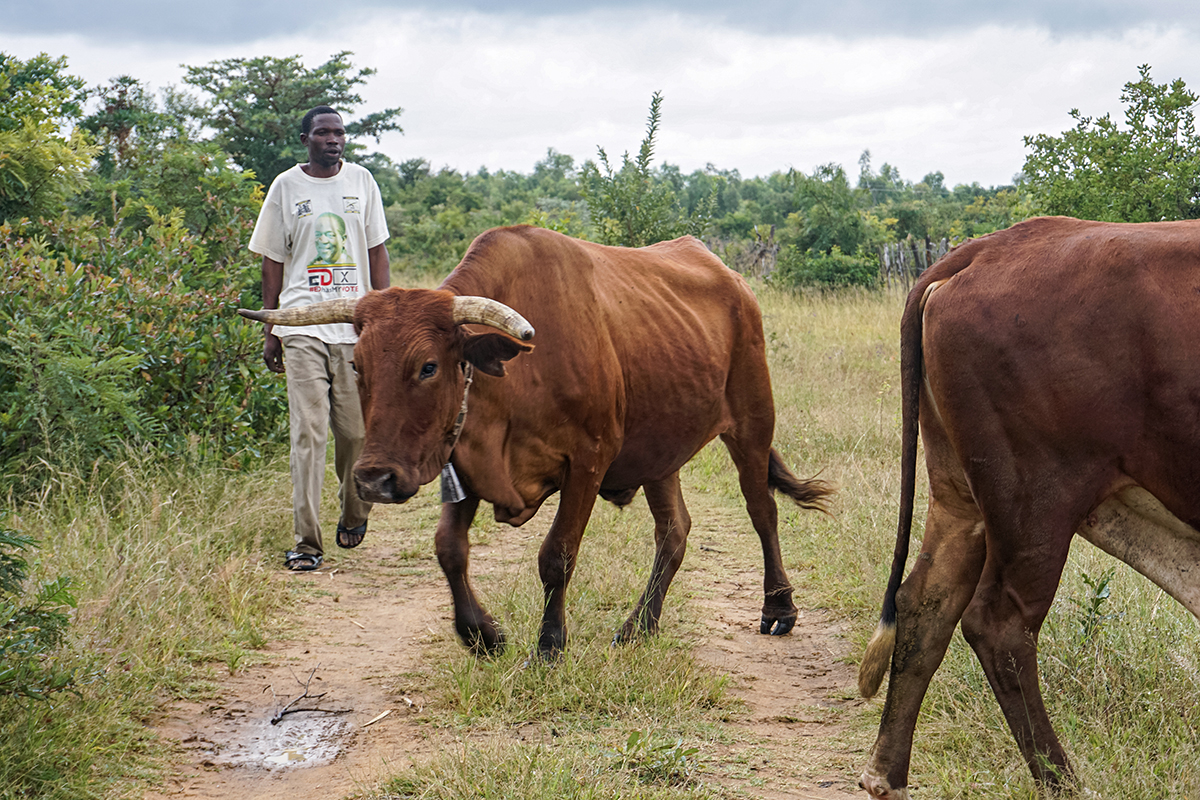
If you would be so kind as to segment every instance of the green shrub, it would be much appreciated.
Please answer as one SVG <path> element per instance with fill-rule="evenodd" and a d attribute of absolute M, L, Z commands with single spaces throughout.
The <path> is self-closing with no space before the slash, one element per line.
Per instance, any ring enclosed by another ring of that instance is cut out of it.
<path fill-rule="evenodd" d="M 0 329 L 0 467 L 8 484 L 36 485 L 47 470 L 81 465 L 88 467 L 127 445 L 152 448 L 170 457 L 233 459 L 235 466 L 259 455 L 258 446 L 278 436 L 286 422 L 283 382 L 267 375 L 261 363 L 261 328 L 244 323 L 234 312 L 239 305 L 258 305 L 258 268 L 235 242 L 244 241 L 253 222 L 253 204 L 208 196 L 204 204 L 214 219 L 203 236 L 190 232 L 179 209 L 164 215 L 148 204 L 126 206 L 113 226 L 88 217 L 64 217 L 38 224 L 0 225 Z M 124 218 L 142 214 L 149 220 L 144 231 L 123 225 Z"/>
<path fill-rule="evenodd" d="M 23 584 L 28 574 L 28 563 L 16 553 L 34 546 L 33 540 L 5 528 L 0 528 L 0 698 L 13 696 L 41 700 L 74 684 L 74 672 L 60 667 L 54 659 L 54 654 L 61 644 L 69 620 L 62 608 L 75 606 L 69 579 L 59 578 L 45 583 L 29 598 L 25 597 Z"/>
<path fill-rule="evenodd" d="M 790 244 L 779 253 L 776 270 L 770 277 L 771 282 L 786 287 L 840 288 L 853 286 L 872 287 L 877 284 L 879 269 L 877 260 L 871 256 L 843 254 L 838 246 L 834 245 L 829 253 L 813 252 L 803 252 Z"/>
<path fill-rule="evenodd" d="M 5 434 L 0 443 L 0 463 L 17 467 L 29 477 L 49 466 L 115 456 L 124 449 L 124 442 L 146 438 L 160 428 L 149 415 L 139 409 L 134 377 L 138 359 L 133 353 L 107 352 L 99 336 L 70 319 L 48 332 L 28 317 L 18 317 L 0 336 L 0 428 Z"/>

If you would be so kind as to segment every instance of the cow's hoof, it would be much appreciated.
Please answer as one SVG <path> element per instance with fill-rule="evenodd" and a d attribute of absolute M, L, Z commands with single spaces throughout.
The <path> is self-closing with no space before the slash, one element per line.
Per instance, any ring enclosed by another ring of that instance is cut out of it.
<path fill-rule="evenodd" d="M 906 787 L 892 789 L 886 778 L 874 774 L 868 769 L 860 778 L 859 784 L 874 800 L 909 800 L 909 793 Z"/>
<path fill-rule="evenodd" d="M 781 616 L 769 616 L 764 614 L 760 624 L 760 633 L 766 635 L 782 636 L 790 632 L 793 628 L 797 619 L 798 614 L 794 612 L 790 614 Z"/>
<path fill-rule="evenodd" d="M 564 650 L 560 648 L 554 648 L 544 649 L 539 647 L 532 652 L 524 664 L 524 667 L 528 668 L 536 664 L 546 665 L 552 667 L 556 666 L 564 660 Z"/>
<path fill-rule="evenodd" d="M 476 657 L 494 658 L 499 656 L 504 652 L 506 644 L 506 637 L 503 630 L 497 625 L 493 623 L 489 628 L 476 629 L 459 633 L 463 642 Z"/>
<path fill-rule="evenodd" d="M 638 629 L 629 630 L 621 629 L 614 636 L 611 643 L 612 647 L 634 644 L 648 637 L 650 634 L 644 630 Z"/>
<path fill-rule="evenodd" d="M 657 630 L 657 621 L 651 625 L 640 624 L 635 618 L 630 618 L 615 634 L 612 641 L 613 646 L 638 642 L 656 634 Z"/>

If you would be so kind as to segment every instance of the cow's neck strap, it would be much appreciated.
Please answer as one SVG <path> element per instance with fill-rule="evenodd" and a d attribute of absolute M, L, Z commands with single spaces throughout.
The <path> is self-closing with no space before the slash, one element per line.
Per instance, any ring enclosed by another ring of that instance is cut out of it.
<path fill-rule="evenodd" d="M 468 401 L 469 393 L 473 380 L 474 366 L 470 363 L 465 361 L 463 370 L 464 374 L 464 392 L 461 407 L 450 437 L 450 449 L 452 453 L 457 443 L 464 425 L 468 407 Z"/>

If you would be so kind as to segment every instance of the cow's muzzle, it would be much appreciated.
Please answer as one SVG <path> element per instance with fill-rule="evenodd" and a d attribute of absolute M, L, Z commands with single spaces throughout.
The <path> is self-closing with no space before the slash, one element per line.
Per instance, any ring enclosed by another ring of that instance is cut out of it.
<path fill-rule="evenodd" d="M 400 480 L 394 471 L 387 469 L 369 468 L 367 469 L 355 469 L 354 474 L 355 486 L 360 499 L 373 503 L 385 503 L 398 504 L 406 502 L 417 493 L 419 485 L 413 482 Z"/>

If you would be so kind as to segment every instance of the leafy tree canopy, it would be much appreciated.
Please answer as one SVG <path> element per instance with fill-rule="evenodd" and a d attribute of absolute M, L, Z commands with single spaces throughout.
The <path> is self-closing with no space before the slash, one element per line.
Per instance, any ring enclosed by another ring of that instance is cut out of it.
<path fill-rule="evenodd" d="M 1126 105 L 1124 128 L 1107 115 L 1094 119 L 1073 108 L 1070 113 L 1078 124 L 1058 137 L 1040 134 L 1023 138 L 1029 151 L 1024 169 L 1026 183 L 1040 212 L 1109 221 L 1139 222 L 1200 217 L 1200 139 L 1194 127 L 1194 108 L 1198 98 L 1181 79 L 1162 84 L 1153 83 L 1149 64 L 1138 67 L 1139 80 L 1126 83 L 1120 99 Z"/>
<path fill-rule="evenodd" d="M 687 234 L 700 235 L 707 226 L 710 209 L 704 208 L 690 213 L 681 207 L 669 182 L 656 178 L 651 168 L 656 137 L 661 117 L 662 94 L 656 91 L 652 97 L 647 125 L 647 133 L 641 144 L 637 157 L 632 160 L 627 152 L 623 155 L 621 169 L 614 169 L 604 149 L 598 146 L 600 166 L 590 161 L 583 166 L 580 188 L 601 242 L 606 244 L 639 247 Z"/>
<path fill-rule="evenodd" d="M 280 172 L 307 160 L 307 154 L 299 139 L 301 117 L 313 106 L 325 104 L 336 108 L 344 115 L 348 138 L 369 136 L 377 140 L 385 132 L 402 130 L 398 122 L 402 108 L 389 108 L 354 121 L 348 118 L 363 101 L 355 89 L 377 72 L 369 67 L 355 71 L 349 59 L 353 53 L 342 51 L 312 70 L 304 66 L 299 56 L 224 59 L 202 66 L 188 66 L 184 82 L 202 91 L 212 99 L 199 110 L 207 126 L 217 131 L 217 141 L 243 168 L 251 170 L 262 183 L 269 184 Z M 361 146 L 348 141 L 346 153 L 350 159 Z"/>
<path fill-rule="evenodd" d="M 86 98 L 83 79 L 68 74 L 66 57 L 53 58 L 43 53 L 24 62 L 0 51 L 0 130 L 13 130 L 21 127 L 23 119 L 57 122 L 78 118 L 82 113 L 82 105 Z"/>
<path fill-rule="evenodd" d="M 97 158 L 97 172 L 106 177 L 141 166 L 155 158 L 168 142 L 198 141 L 200 130 L 194 119 L 204 115 L 204 110 L 193 96 L 169 86 L 163 90 L 161 105 L 148 86 L 129 76 L 118 76 L 107 84 L 95 87 L 89 94 L 98 99 L 98 108 L 79 122 L 79 127 L 89 132 L 100 148 Z"/>
<path fill-rule="evenodd" d="M 58 213 L 65 199 L 85 184 L 84 172 L 90 164 L 93 151 L 85 136 L 77 132 L 67 135 L 60 133 L 60 124 L 80 115 L 85 94 L 82 79 L 66 74 L 66 57 L 53 59 L 43 54 L 25 61 L 0 52 L 0 221 Z"/>

